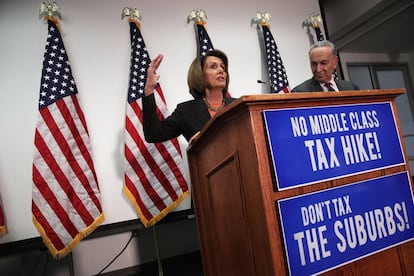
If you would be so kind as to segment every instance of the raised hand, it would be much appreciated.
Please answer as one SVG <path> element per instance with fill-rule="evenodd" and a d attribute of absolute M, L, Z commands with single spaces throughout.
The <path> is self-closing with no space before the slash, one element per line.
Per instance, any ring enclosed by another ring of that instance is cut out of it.
<path fill-rule="evenodd" d="M 158 84 L 158 79 L 159 81 L 160 75 L 156 72 L 159 67 L 163 59 L 163 55 L 159 54 L 156 58 L 153 59 L 147 71 L 147 76 L 146 83 L 144 91 L 145 96 L 152 94 L 155 88 Z"/>

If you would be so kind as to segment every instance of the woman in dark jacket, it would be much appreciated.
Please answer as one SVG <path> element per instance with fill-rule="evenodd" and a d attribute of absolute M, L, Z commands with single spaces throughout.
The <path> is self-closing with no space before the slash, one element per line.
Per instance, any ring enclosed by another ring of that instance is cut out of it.
<path fill-rule="evenodd" d="M 172 114 L 163 120 L 160 120 L 157 114 L 154 94 L 154 90 L 160 77 L 156 72 L 164 56 L 159 54 L 151 63 L 147 71 L 147 78 L 144 93 L 144 97 L 142 97 L 143 115 L 143 128 L 146 141 L 151 143 L 162 142 L 177 137 L 182 134 L 189 142 L 215 114 L 226 105 L 235 99 L 226 97 L 229 83 L 228 70 L 228 60 L 226 55 L 220 50 L 212 50 L 204 56 L 195 58 L 190 66 L 188 74 L 188 81 L 189 90 L 194 99 L 178 104 Z"/>

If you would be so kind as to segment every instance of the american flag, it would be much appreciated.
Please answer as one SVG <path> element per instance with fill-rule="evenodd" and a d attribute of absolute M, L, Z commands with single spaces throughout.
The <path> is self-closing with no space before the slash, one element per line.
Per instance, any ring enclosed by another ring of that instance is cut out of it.
<path fill-rule="evenodd" d="M 197 29 L 198 45 L 198 50 L 197 55 L 199 56 L 203 56 L 208 52 L 214 49 L 212 42 L 203 24 L 196 24 Z"/>
<path fill-rule="evenodd" d="M 1 198 L 0 199 L 0 234 L 2 234 L 6 233 L 6 227 L 4 218 L 2 209 L 2 205 Z"/>
<path fill-rule="evenodd" d="M 187 182 L 184 176 L 181 151 L 177 138 L 161 143 L 146 143 L 143 132 L 142 123 L 142 99 L 146 80 L 146 73 L 151 61 L 142 36 L 136 22 L 130 22 L 131 53 L 130 78 L 127 100 L 126 111 L 125 140 L 125 178 L 124 191 L 136 209 L 144 226 L 148 227 L 153 225 L 164 217 L 178 205 L 189 194 Z M 155 95 L 157 107 L 157 111 L 161 119 L 169 115 L 161 87 L 158 84 Z"/>
<path fill-rule="evenodd" d="M 36 125 L 34 141 L 35 146 L 32 173 L 33 180 L 32 191 L 32 211 L 34 224 L 52 255 L 57 259 L 66 256 L 80 240 L 93 231 L 104 219 L 100 201 L 100 192 L 92 158 L 91 147 L 86 121 L 77 97 L 77 90 L 63 41 L 55 22 L 48 20 L 48 33 L 44 56 L 40 89 L 38 121 Z"/>
<path fill-rule="evenodd" d="M 269 78 L 271 86 L 271 93 L 289 93 L 290 89 L 285 68 L 282 62 L 282 60 L 275 41 L 272 35 L 268 26 L 262 25 L 263 34 L 266 51 L 267 57 L 267 61 L 269 74 Z"/>

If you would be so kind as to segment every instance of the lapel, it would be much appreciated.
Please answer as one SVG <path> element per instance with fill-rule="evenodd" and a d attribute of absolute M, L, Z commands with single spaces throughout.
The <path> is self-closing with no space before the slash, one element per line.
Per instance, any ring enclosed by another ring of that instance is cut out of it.
<path fill-rule="evenodd" d="M 348 90 L 347 86 L 345 85 L 347 84 L 339 80 L 335 80 L 335 82 L 337 86 L 339 91 L 344 90 Z"/>
<path fill-rule="evenodd" d="M 318 81 L 317 81 L 313 78 L 312 77 L 312 81 L 310 85 L 310 92 L 313 92 L 324 91 L 322 87 L 321 86 Z"/>
<path fill-rule="evenodd" d="M 207 107 L 204 102 L 202 98 L 200 98 L 194 101 L 196 106 L 195 110 L 197 110 L 197 111 L 194 115 L 200 123 L 204 125 L 207 121 L 209 121 L 211 117 Z"/>

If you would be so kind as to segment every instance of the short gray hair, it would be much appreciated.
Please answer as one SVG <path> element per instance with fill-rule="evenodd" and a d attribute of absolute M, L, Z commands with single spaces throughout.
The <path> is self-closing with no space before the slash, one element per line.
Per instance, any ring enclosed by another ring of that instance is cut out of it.
<path fill-rule="evenodd" d="M 324 47 L 328 47 L 331 48 L 332 52 L 332 53 L 334 56 L 338 54 L 337 53 L 334 43 L 331 42 L 327 40 L 322 40 L 324 41 L 318 41 L 311 46 L 308 53 L 310 56 L 311 51 L 316 48 Z"/>

